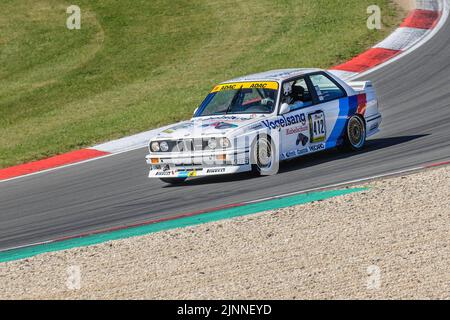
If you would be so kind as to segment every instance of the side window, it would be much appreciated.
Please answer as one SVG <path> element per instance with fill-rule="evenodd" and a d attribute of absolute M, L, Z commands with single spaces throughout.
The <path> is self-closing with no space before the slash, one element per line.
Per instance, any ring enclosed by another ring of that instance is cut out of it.
<path fill-rule="evenodd" d="M 295 110 L 303 107 L 307 107 L 313 104 L 312 96 L 310 92 L 307 84 L 304 78 L 299 79 L 284 83 L 283 90 L 282 103 L 286 103 L 291 106 L 291 110 Z"/>
<path fill-rule="evenodd" d="M 293 92 L 295 93 L 294 98 L 296 101 L 300 101 L 303 105 L 305 107 L 311 106 L 313 103 L 312 96 L 310 92 L 307 84 L 304 78 L 300 78 L 302 79 L 297 80 L 293 86 Z"/>
<path fill-rule="evenodd" d="M 330 79 L 326 76 L 322 74 L 310 75 L 311 81 L 315 89 L 320 102 L 325 102 L 341 98 L 346 96 L 345 92 L 339 87 Z"/>

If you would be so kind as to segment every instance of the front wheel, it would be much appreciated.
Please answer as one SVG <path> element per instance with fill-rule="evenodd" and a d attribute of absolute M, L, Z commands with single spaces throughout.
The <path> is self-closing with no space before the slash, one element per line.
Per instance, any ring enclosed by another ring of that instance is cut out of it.
<path fill-rule="evenodd" d="M 161 181 L 165 183 L 173 185 L 177 185 L 181 184 L 186 181 L 186 178 L 160 178 Z"/>
<path fill-rule="evenodd" d="M 276 148 L 271 138 L 267 135 L 260 135 L 257 139 L 253 145 L 252 150 L 252 169 L 253 173 L 259 176 L 272 175 L 278 173 L 278 160 L 276 156 Z"/>
<path fill-rule="evenodd" d="M 364 148 L 366 141 L 366 130 L 364 120 L 359 116 L 356 115 L 351 117 L 348 121 L 347 125 L 344 139 L 344 143 L 341 147 L 341 149 L 353 151 L 358 151 Z"/>

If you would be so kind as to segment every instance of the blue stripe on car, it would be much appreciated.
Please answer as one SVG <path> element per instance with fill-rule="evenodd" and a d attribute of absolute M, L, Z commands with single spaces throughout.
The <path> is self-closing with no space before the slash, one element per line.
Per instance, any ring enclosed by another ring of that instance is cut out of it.
<path fill-rule="evenodd" d="M 339 101 L 339 114 L 332 132 L 329 138 L 326 143 L 326 148 L 331 148 L 335 147 L 340 144 L 345 131 L 348 118 L 356 114 L 358 106 L 358 96 L 350 96 L 352 97 L 341 98 Z"/>

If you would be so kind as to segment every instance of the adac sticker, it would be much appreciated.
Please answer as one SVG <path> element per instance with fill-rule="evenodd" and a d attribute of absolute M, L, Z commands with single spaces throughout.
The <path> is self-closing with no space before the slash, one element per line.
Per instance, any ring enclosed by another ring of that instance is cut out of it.
<path fill-rule="evenodd" d="M 237 83 L 233 83 L 217 85 L 217 86 L 213 88 L 212 93 L 215 93 L 221 91 L 229 90 L 250 89 L 267 89 L 278 90 L 278 86 L 279 87 L 277 82 L 239 82 Z"/>

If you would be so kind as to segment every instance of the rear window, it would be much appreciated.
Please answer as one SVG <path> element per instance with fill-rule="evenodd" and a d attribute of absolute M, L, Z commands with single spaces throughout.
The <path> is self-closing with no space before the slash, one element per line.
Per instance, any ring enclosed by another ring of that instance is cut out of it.
<path fill-rule="evenodd" d="M 325 102 L 345 97 L 346 93 L 329 78 L 322 74 L 310 75 L 311 81 L 315 89 L 320 102 Z"/>

